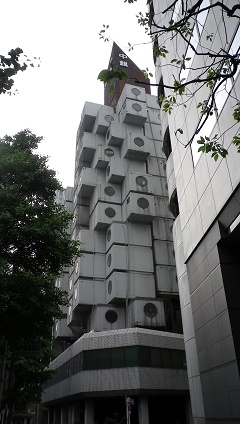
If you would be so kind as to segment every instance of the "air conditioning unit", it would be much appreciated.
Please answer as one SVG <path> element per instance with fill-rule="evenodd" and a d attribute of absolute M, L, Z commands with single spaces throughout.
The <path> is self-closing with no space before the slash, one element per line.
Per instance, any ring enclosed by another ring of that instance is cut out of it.
<path fill-rule="evenodd" d="M 90 321 L 89 330 L 99 331 L 103 331 L 121 329 L 125 328 L 125 311 L 123 307 L 118 307 L 114 306 L 114 307 L 103 305 L 98 305 L 94 307 L 92 312 Z"/>
<path fill-rule="evenodd" d="M 98 202 L 95 208 L 90 217 L 89 224 L 89 228 L 95 230 L 103 230 L 107 229 L 108 226 L 112 224 L 113 221 L 122 221 L 122 216 L 121 207 L 120 205 L 107 203 Z"/>
<path fill-rule="evenodd" d="M 129 300 L 138 297 L 143 297 L 156 298 L 155 283 L 153 274 L 147 274 L 138 272 L 113 272 L 109 278 L 106 283 L 106 297 L 107 303 L 124 303 L 125 305 L 127 299 Z"/>
<path fill-rule="evenodd" d="M 99 304 L 106 303 L 106 280 L 90 280 L 78 279 L 74 286 L 73 297 L 72 306 L 73 304 L 73 311 L 77 307 L 81 310 L 81 306 L 88 305 L 94 305 Z"/>
<path fill-rule="evenodd" d="M 100 110 L 99 108 L 98 114 L 93 127 L 93 133 L 102 134 L 100 135 L 105 135 L 111 122 L 113 122 L 116 118 L 116 114 L 114 118 L 114 112 L 112 107 L 108 106 L 101 106 Z"/>
<path fill-rule="evenodd" d="M 117 184 L 105 183 L 101 183 L 96 186 L 96 187 L 90 201 L 90 213 L 91 215 L 95 207 L 98 202 L 102 202 L 109 203 L 109 207 L 112 204 L 121 205 L 122 202 L 121 197 L 121 187 Z"/>
<path fill-rule="evenodd" d="M 82 252 L 105 253 L 106 249 L 106 245 L 105 234 L 102 232 L 85 229 L 81 229 L 79 232 L 79 240 L 81 243 L 81 252 Z"/>
<path fill-rule="evenodd" d="M 123 219 L 125 221 L 135 222 L 150 223 L 156 215 L 155 212 L 154 196 L 149 195 L 145 194 L 144 195 L 137 193 L 131 192 L 127 197 L 124 202 L 122 207 Z"/>
<path fill-rule="evenodd" d="M 122 188 L 122 199 L 125 200 L 126 196 L 131 192 L 135 192 L 143 194 L 154 194 L 152 176 L 148 174 L 144 174 L 132 173 L 132 172 L 127 174 L 123 183 Z"/>
<path fill-rule="evenodd" d="M 154 239 L 163 240 L 173 241 L 173 225 L 174 221 L 172 219 L 160 218 L 155 218 L 153 221 L 153 235 Z"/>
<path fill-rule="evenodd" d="M 111 122 L 106 134 L 106 142 L 109 146 L 113 146 L 120 147 L 125 137 L 124 128 L 123 130 L 123 125 L 117 122 Z"/>
<path fill-rule="evenodd" d="M 79 258 L 78 258 L 75 264 L 75 273 L 78 278 L 89 278 L 104 279 L 106 274 L 105 267 L 105 254 L 97 253 L 89 254 L 91 253 L 85 253 Z"/>
<path fill-rule="evenodd" d="M 177 294 L 179 293 L 177 280 L 176 269 L 174 266 L 169 266 L 157 265 L 156 268 L 156 287 L 158 292 L 162 294 Z"/>
<path fill-rule="evenodd" d="M 116 109 L 116 113 L 119 114 L 126 100 L 131 100 L 134 102 L 141 102 L 146 103 L 146 93 L 144 88 L 140 87 L 133 86 L 129 84 L 125 84 L 125 85 L 122 92 L 117 104 Z"/>
<path fill-rule="evenodd" d="M 152 140 L 145 138 L 147 137 L 137 135 L 137 134 L 132 133 L 128 133 L 126 137 L 123 142 L 121 149 L 121 157 L 127 159 L 139 161 L 146 161 L 147 158 L 150 154 L 151 149 L 152 151 L 152 147 L 151 145 L 153 144 Z"/>
<path fill-rule="evenodd" d="M 91 132 L 96 118 L 99 110 L 101 106 L 102 105 L 89 102 L 85 102 L 81 117 L 81 119 L 77 133 L 77 140 L 81 139 L 82 135 L 85 131 L 87 132 Z"/>
<path fill-rule="evenodd" d="M 138 272 L 153 273 L 153 262 L 152 249 L 149 247 L 135 246 L 131 246 L 113 245 L 106 255 L 106 275 L 107 277 L 114 271 Z"/>
<path fill-rule="evenodd" d="M 151 227 L 148 225 L 133 223 L 124 223 L 114 222 L 109 228 L 106 233 L 106 251 L 108 251 L 113 244 L 132 245 L 142 246 L 146 246 L 151 247 L 152 245 Z"/>
<path fill-rule="evenodd" d="M 134 100 L 130 100 L 126 98 L 126 101 L 123 103 L 122 108 L 120 114 L 120 118 L 123 123 L 135 125 L 142 126 L 144 125 L 147 119 L 147 110 L 146 103 L 141 102 Z"/>
<path fill-rule="evenodd" d="M 160 328 L 164 329 L 166 325 L 164 311 L 164 307 L 163 300 L 154 300 L 146 298 L 147 299 L 139 299 L 132 301 L 129 305 L 127 309 L 127 327 L 135 327 L 139 326 L 141 327 L 156 328 Z"/>
<path fill-rule="evenodd" d="M 81 141 L 79 144 L 79 148 L 76 155 L 76 163 L 81 163 L 85 162 L 90 163 L 92 160 L 94 156 L 97 146 L 104 143 L 104 138 L 98 135 L 90 133 L 84 133 L 82 137 Z"/>
<path fill-rule="evenodd" d="M 155 263 L 158 265 L 170 265 L 174 266 L 175 264 L 175 256 L 173 242 L 164 240 L 164 241 L 159 240 L 155 240 L 154 243 Z"/>
<path fill-rule="evenodd" d="M 103 145 L 99 145 L 96 150 L 91 166 L 94 168 L 101 169 L 106 169 L 107 166 L 109 162 L 109 158 L 112 157 L 118 157 L 119 155 L 118 149 L 113 147 L 110 147 L 105 144 Z"/>

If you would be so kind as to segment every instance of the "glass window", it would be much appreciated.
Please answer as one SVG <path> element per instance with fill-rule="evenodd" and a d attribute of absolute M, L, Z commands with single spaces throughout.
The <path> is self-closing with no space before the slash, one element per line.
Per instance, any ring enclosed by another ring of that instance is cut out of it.
<path fill-rule="evenodd" d="M 134 347 L 126 347 L 125 350 L 125 366 L 129 367 L 133 366 L 137 366 L 138 364 L 138 350 L 137 346 L 132 346 Z"/>
<path fill-rule="evenodd" d="M 161 351 L 162 367 L 163 368 L 172 368 L 172 364 L 171 351 L 170 349 L 162 349 Z"/>
<path fill-rule="evenodd" d="M 87 351 L 83 352 L 83 368 L 84 370 L 97 369 L 97 351 L 93 350 L 94 351 Z"/>
<path fill-rule="evenodd" d="M 229 49 L 230 54 L 234 54 L 239 53 L 240 47 L 239 41 L 240 37 L 240 26 L 239 26 L 237 31 L 235 35 L 231 44 L 230 51 Z"/>
<path fill-rule="evenodd" d="M 157 348 L 151 348 L 150 352 L 151 358 L 151 365 L 152 367 L 156 367 L 161 368 L 162 364 L 161 363 L 161 350 Z"/>
<path fill-rule="evenodd" d="M 197 16 L 197 21 L 199 33 L 201 35 L 207 17 L 208 11 L 208 9 L 204 11 Z M 201 5 L 201 9 L 202 9 L 206 8 L 210 6 L 210 0 L 203 0 L 203 1 Z"/>
<path fill-rule="evenodd" d="M 111 360 L 110 362 L 111 356 L 111 349 L 103 349 L 98 351 L 98 368 L 101 369 L 107 368 L 111 368 Z"/>
<path fill-rule="evenodd" d="M 182 362 L 181 351 L 176 350 L 172 350 L 172 367 L 177 369 L 181 369 L 182 367 Z"/>
<path fill-rule="evenodd" d="M 180 80 L 185 79 L 183 80 L 187 80 L 188 75 L 192 64 L 195 53 L 191 46 L 189 44 L 185 55 L 185 59 L 190 58 L 190 60 L 185 61 L 186 69 L 182 69 L 180 73 Z M 194 49 L 196 49 L 198 45 L 199 39 L 198 33 L 195 25 L 193 30 L 193 34 L 190 40 L 190 42 Z"/>
<path fill-rule="evenodd" d="M 152 348 L 140 346 L 139 349 L 139 366 L 147 367 L 151 366 L 150 359 L 150 349 Z"/>
<path fill-rule="evenodd" d="M 82 369 L 82 354 L 80 353 L 74 358 L 76 358 L 75 365 L 75 373 L 77 373 L 81 371 Z"/>
<path fill-rule="evenodd" d="M 186 369 L 187 367 L 186 355 L 185 351 L 181 351 L 182 366 L 183 369 Z"/>
<path fill-rule="evenodd" d="M 117 368 L 124 367 L 124 348 L 118 348 L 116 349 L 111 349 L 111 367 L 113 368 Z"/>
<path fill-rule="evenodd" d="M 180 14 L 181 0 L 178 0 L 176 4 L 175 5 L 172 17 L 173 22 L 179 21 L 177 20 L 180 19 Z"/>
<path fill-rule="evenodd" d="M 232 87 L 232 80 L 230 79 L 229 78 L 226 82 L 226 83 L 219 87 L 219 88 L 216 93 L 215 98 L 215 99 L 217 110 L 218 115 L 220 115 L 222 109 L 227 99 Z"/>

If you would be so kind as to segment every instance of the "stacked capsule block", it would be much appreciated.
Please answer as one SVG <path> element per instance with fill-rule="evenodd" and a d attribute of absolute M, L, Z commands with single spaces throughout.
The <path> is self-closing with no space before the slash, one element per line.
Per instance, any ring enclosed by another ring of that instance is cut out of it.
<path fill-rule="evenodd" d="M 163 154 L 159 108 L 155 97 L 145 93 L 145 89 L 126 84 L 115 108 L 88 103 L 85 104 L 77 135 L 75 169 L 75 180 L 73 192 L 73 210 L 72 237 L 81 241 L 82 255 L 69 271 L 69 287 L 70 303 L 67 320 L 69 327 L 76 331 L 100 331 L 138 326 L 155 329 L 165 329 L 166 323 L 165 319 L 164 298 L 178 293 L 174 262 L 174 253 L 172 239 L 172 217 L 168 204 L 165 158 Z"/>

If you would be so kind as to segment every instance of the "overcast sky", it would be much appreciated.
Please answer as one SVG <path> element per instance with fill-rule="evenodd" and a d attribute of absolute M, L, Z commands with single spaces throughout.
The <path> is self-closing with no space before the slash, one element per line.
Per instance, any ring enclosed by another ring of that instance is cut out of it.
<path fill-rule="evenodd" d="M 41 58 L 41 67 L 29 69 L 15 77 L 16 84 L 19 94 L 12 96 L 0 95 L 0 138 L 6 134 L 12 135 L 25 128 L 29 128 L 35 133 L 44 137 L 40 149 L 41 153 L 49 156 L 49 166 L 57 171 L 57 176 L 64 186 L 73 185 L 74 161 L 76 134 L 84 102 L 89 101 L 97 103 L 103 103 L 103 84 L 97 80 L 97 75 L 102 69 L 107 67 L 112 47 L 112 41 L 105 43 L 97 36 L 103 24 L 109 24 L 109 33 L 112 38 L 129 56 L 141 69 L 148 67 L 154 74 L 151 45 L 142 28 L 138 26 L 136 16 L 139 11 L 146 11 L 146 0 L 139 0 L 134 4 L 124 3 L 124 0 L 12 0 L 1 3 L 1 22 L 0 29 L 1 49 L 0 54 L 6 53 L 12 48 L 21 47 L 30 59 L 36 56 Z M 128 52 L 127 46 L 128 40 L 132 43 L 147 43 L 134 48 L 134 51 Z"/>

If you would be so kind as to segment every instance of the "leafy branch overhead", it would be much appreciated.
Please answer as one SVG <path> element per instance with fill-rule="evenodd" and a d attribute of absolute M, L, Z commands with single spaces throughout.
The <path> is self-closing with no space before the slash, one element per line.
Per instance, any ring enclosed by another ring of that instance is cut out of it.
<path fill-rule="evenodd" d="M 112 63 L 111 62 L 108 69 L 105 69 L 100 72 L 98 76 L 98 79 L 106 84 L 110 84 L 113 81 L 117 79 L 118 80 L 124 80 L 128 79 L 128 77 L 126 73 L 124 72 L 122 68 L 116 66 Z M 109 89 L 110 93 L 114 91 L 114 85 L 112 84 Z"/>
<path fill-rule="evenodd" d="M 34 61 L 29 60 L 26 55 L 23 55 L 23 50 L 20 48 L 16 48 L 9 51 L 7 56 L 3 55 L 0 55 L 0 94 L 4 94 L 6 93 L 11 94 L 11 90 L 14 84 L 14 80 L 13 77 L 20 71 L 25 71 L 29 65 L 31 67 L 37 66 L 41 66 L 39 64 L 40 58 L 34 57 Z"/>
<path fill-rule="evenodd" d="M 231 98 L 233 105 L 232 121 L 229 122 L 229 129 L 235 128 L 235 134 L 232 138 L 232 143 L 236 145 L 238 152 L 240 152 L 239 112 L 240 108 L 239 100 L 234 89 L 234 85 L 239 73 L 240 63 L 240 27 L 230 36 L 227 28 L 236 28 L 236 19 L 240 19 L 240 5 L 237 0 L 226 4 L 219 2 L 211 2 L 207 0 L 195 0 L 191 4 L 186 0 L 172 0 L 167 8 L 161 10 L 161 2 L 158 2 L 158 13 L 154 12 L 154 4 L 153 0 L 148 0 L 148 10 L 139 12 L 137 18 L 139 25 L 143 27 L 150 38 L 153 48 L 153 56 L 156 68 L 156 73 L 161 76 L 161 68 L 167 68 L 168 79 L 164 82 L 162 76 L 157 84 L 150 84 L 158 87 L 158 100 L 163 111 L 171 115 L 174 109 L 179 107 L 186 108 L 191 107 L 197 101 L 197 111 L 199 118 L 196 122 L 196 127 L 187 139 L 182 128 L 175 131 L 178 141 L 187 146 L 196 141 L 199 145 L 199 152 L 211 153 L 215 160 L 228 154 L 228 150 L 224 146 L 224 134 L 227 132 L 216 134 L 211 138 L 210 123 L 214 122 L 213 117 L 217 119 L 221 112 L 224 103 L 224 99 Z M 217 32 L 207 32 L 205 24 L 210 10 L 214 10 L 220 14 L 224 30 L 220 40 Z M 115 67 L 112 63 L 111 69 L 105 70 L 104 74 L 100 73 L 102 82 L 110 85 L 112 91 L 114 82 L 122 68 Z M 180 53 L 175 46 L 185 46 L 185 51 Z M 150 75 L 148 68 L 144 72 L 144 78 Z M 125 3 L 133 3 L 138 0 L 124 0 Z M 131 51 L 135 46 L 129 43 Z M 174 43 L 174 49 L 171 48 Z"/>

